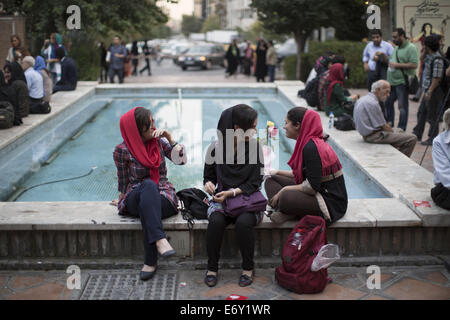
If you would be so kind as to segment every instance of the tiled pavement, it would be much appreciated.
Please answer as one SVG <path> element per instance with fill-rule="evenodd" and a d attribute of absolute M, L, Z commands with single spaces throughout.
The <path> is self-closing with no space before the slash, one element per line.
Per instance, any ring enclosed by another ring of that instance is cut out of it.
<path fill-rule="evenodd" d="M 169 270 L 177 273 L 176 290 L 177 300 L 223 300 L 231 294 L 235 294 L 247 297 L 251 300 L 450 300 L 450 275 L 444 266 L 422 266 L 420 267 L 381 267 L 381 289 L 368 289 L 366 283 L 370 274 L 366 273 L 366 268 L 355 268 L 333 267 L 329 268 L 329 275 L 332 279 L 323 292 L 318 294 L 296 294 L 279 287 L 274 278 L 274 269 L 258 269 L 252 285 L 245 288 L 239 287 L 237 283 L 241 270 L 220 270 L 218 285 L 212 289 L 203 284 L 204 270 Z M 66 284 L 68 275 L 63 271 L 0 271 L 0 300 L 75 300 L 79 299 L 90 276 L 101 274 L 137 274 L 137 270 L 81 270 L 82 286 L 80 290 L 68 290 Z M 163 274 L 170 271 L 162 269 L 157 272 Z"/>

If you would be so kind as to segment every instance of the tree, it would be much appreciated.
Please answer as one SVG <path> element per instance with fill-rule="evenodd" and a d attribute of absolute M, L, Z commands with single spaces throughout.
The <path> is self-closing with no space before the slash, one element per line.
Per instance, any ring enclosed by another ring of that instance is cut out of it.
<path fill-rule="evenodd" d="M 277 42 L 284 42 L 288 38 L 286 34 L 281 34 L 273 32 L 269 30 L 265 29 L 261 21 L 255 21 L 248 29 L 244 30 L 240 27 L 236 27 L 236 31 L 238 31 L 240 35 L 242 35 L 244 39 L 249 40 L 253 42 L 256 42 L 258 38 L 263 38 L 267 40 L 273 40 Z"/>
<path fill-rule="evenodd" d="M 214 30 L 218 30 L 222 29 L 221 25 L 220 20 L 217 16 L 209 16 L 203 23 L 203 25 L 201 31 L 203 33 Z"/>
<path fill-rule="evenodd" d="M 327 27 L 332 26 L 333 20 L 341 15 L 340 11 L 335 0 L 322 0 L 318 1 L 304 0 L 252 0 L 250 6 L 256 9 L 260 21 L 262 21 L 265 28 L 276 33 L 285 34 L 293 34 L 297 45 L 297 57 L 296 78 L 300 80 L 301 70 L 301 55 L 303 52 L 307 38 L 311 35 L 314 30 L 320 27 Z"/>
<path fill-rule="evenodd" d="M 198 18 L 193 15 L 183 15 L 182 18 L 182 25 L 181 23 L 182 33 L 186 36 L 187 36 L 192 33 L 197 33 L 201 31 L 203 22 L 202 19 Z"/>

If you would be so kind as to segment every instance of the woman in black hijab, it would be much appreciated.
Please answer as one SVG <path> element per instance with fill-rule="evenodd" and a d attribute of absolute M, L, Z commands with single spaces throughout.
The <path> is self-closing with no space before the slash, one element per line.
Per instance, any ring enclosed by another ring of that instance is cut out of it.
<path fill-rule="evenodd" d="M 11 86 L 7 86 L 7 84 L 4 75 L 4 74 L 0 69 L 0 101 L 6 101 L 10 103 L 14 109 L 14 125 L 18 126 L 19 125 L 23 123 L 18 109 L 17 106 L 15 93 Z"/>
<path fill-rule="evenodd" d="M 228 109 L 223 112 L 218 124 L 218 140 L 209 147 L 205 161 L 204 174 L 204 190 L 215 197 L 208 211 L 208 218 L 209 222 L 207 232 L 208 270 L 204 282 L 210 287 L 216 286 L 217 280 L 218 265 L 224 230 L 229 223 L 234 223 L 238 242 L 243 261 L 242 265 L 243 271 L 238 284 L 243 287 L 251 284 L 253 280 L 254 258 L 254 228 L 263 218 L 263 212 L 245 212 L 234 218 L 228 216 L 224 213 L 222 205 L 227 198 L 236 196 L 242 193 L 248 196 L 260 190 L 263 179 L 264 162 L 261 149 L 257 141 L 252 137 L 256 131 L 257 121 L 257 112 L 249 106 L 240 104 Z"/>
<path fill-rule="evenodd" d="M 261 39 L 261 40 L 258 41 L 256 51 L 256 61 L 255 76 L 257 80 L 257 82 L 261 82 L 259 81 L 265 82 L 265 78 L 267 74 L 267 70 L 266 57 L 267 47 L 265 41 Z"/>
<path fill-rule="evenodd" d="M 30 101 L 29 92 L 25 76 L 22 67 L 16 62 L 11 63 L 7 63 L 3 69 L 7 86 L 9 86 L 15 98 L 14 98 L 18 115 L 21 119 L 29 115 L 29 105 Z"/>

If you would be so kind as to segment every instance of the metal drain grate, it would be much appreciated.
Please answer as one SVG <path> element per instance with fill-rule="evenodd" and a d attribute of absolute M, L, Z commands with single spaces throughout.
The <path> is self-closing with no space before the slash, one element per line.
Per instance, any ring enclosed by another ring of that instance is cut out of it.
<path fill-rule="evenodd" d="M 145 282 L 141 281 L 138 274 L 103 274 L 91 275 L 80 300 L 174 300 L 176 297 L 177 272 L 170 272 L 163 274 L 156 274 L 152 279 Z"/>

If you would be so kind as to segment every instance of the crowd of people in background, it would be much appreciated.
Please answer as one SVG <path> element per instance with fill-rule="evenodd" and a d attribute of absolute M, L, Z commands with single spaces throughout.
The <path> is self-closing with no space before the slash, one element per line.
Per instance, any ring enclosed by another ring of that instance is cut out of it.
<path fill-rule="evenodd" d="M 39 54 L 33 57 L 29 50 L 23 45 L 22 41 L 18 35 L 11 35 L 11 47 L 8 52 L 3 70 L 0 71 L 0 129 L 6 129 L 14 126 L 18 126 L 23 123 L 22 119 L 26 117 L 30 114 L 46 114 L 51 112 L 50 102 L 53 94 L 59 91 L 70 91 L 76 89 L 78 79 L 76 63 L 71 58 L 67 56 L 67 51 L 63 44 L 63 39 L 58 33 L 54 33 L 45 41 Z"/>
<path fill-rule="evenodd" d="M 369 93 L 363 97 L 351 94 L 344 86 L 344 81 L 347 77 L 345 58 L 332 52 L 327 52 L 316 60 L 315 64 L 304 90 L 300 90 L 298 94 L 307 101 L 309 106 L 316 107 L 330 117 L 330 125 L 342 130 L 356 129 L 366 143 L 383 144 L 390 144 L 409 158 L 419 140 L 423 146 L 433 146 L 433 157 L 436 186 L 433 190 L 432 195 L 435 202 L 444 208 L 448 208 L 448 196 L 450 192 L 447 180 L 450 172 L 450 141 L 448 137 L 449 106 L 450 48 L 444 53 L 444 39 L 442 34 L 433 32 L 431 27 L 424 25 L 421 36 L 410 40 L 402 28 L 395 29 L 392 34 L 392 41 L 383 41 L 382 30 L 372 30 L 369 35 L 372 41 L 367 44 L 363 54 L 362 60 L 367 77 L 367 86 Z M 410 134 L 406 132 L 409 113 L 409 100 L 418 101 L 422 97 L 417 115 L 417 124 Z M 400 114 L 397 128 L 394 122 L 396 101 Z M 429 125 L 428 138 L 421 142 L 427 121 Z M 412 41 L 421 42 L 422 48 L 420 55 Z M 442 122 L 444 111 L 444 132 L 439 135 L 439 123 Z M 419 69 L 419 78 L 415 76 Z M 414 95 L 413 99 L 409 99 L 409 95 Z"/>

